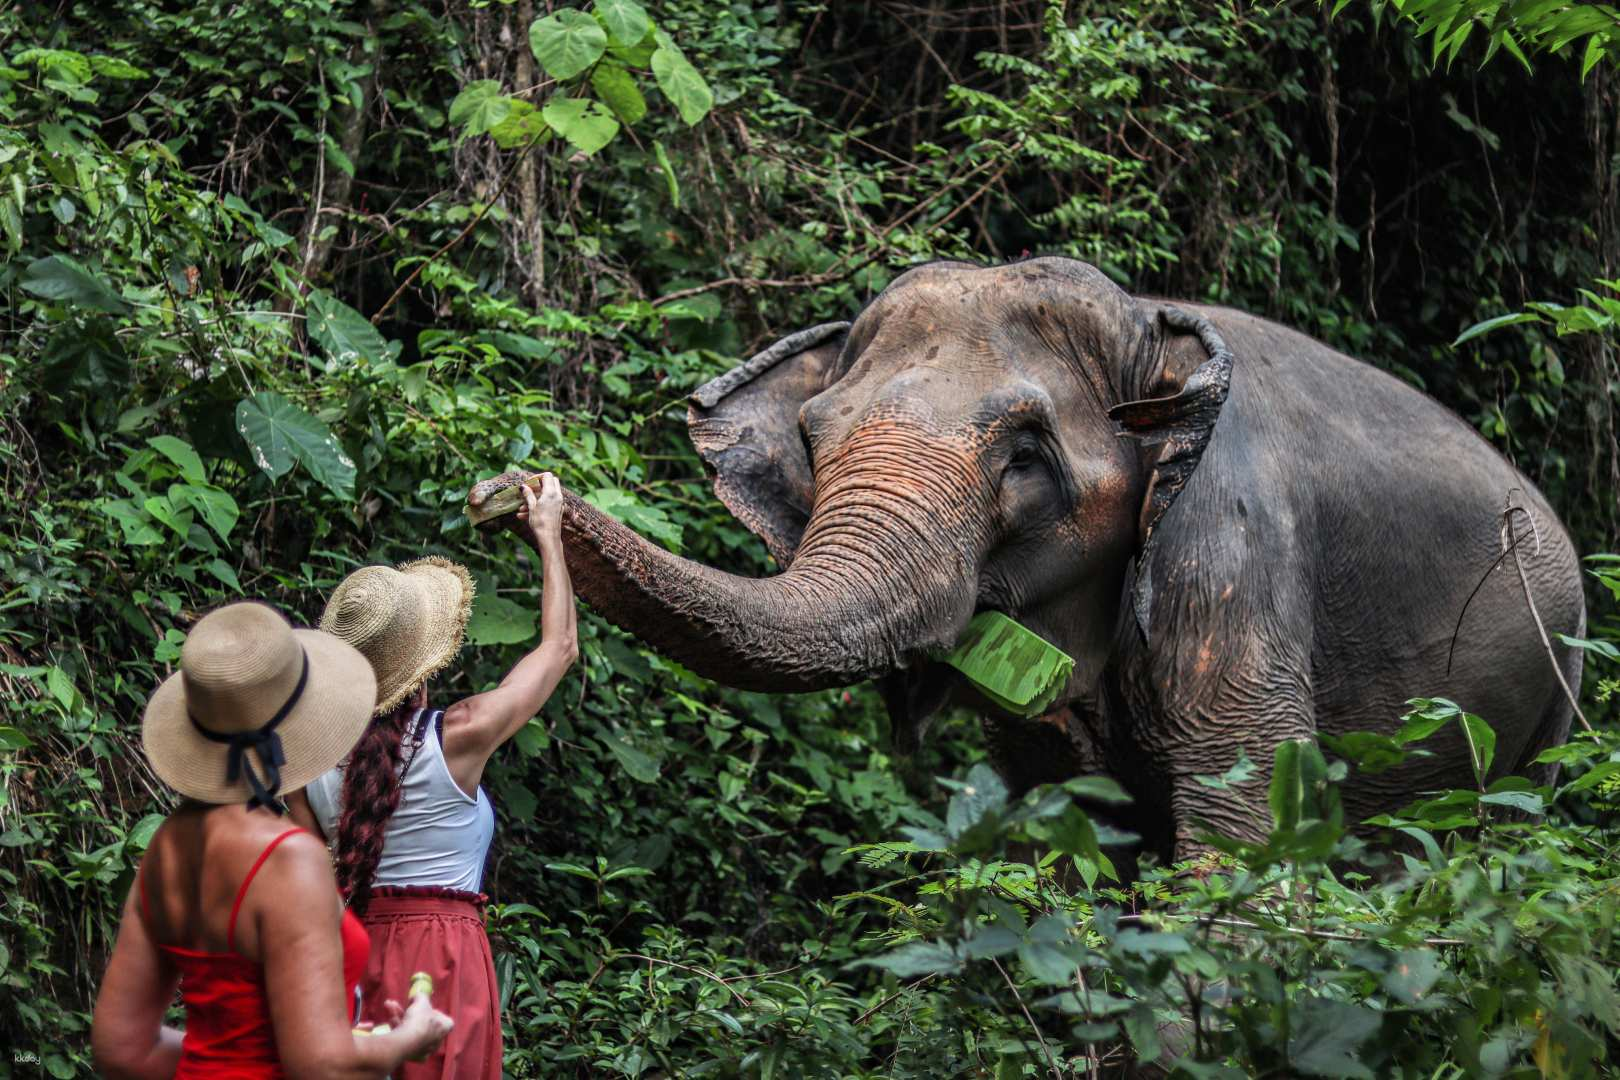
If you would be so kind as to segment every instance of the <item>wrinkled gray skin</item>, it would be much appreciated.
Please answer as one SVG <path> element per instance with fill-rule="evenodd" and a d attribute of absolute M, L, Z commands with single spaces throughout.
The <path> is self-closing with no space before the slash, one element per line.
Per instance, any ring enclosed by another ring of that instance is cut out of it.
<path fill-rule="evenodd" d="M 725 504 L 765 541 L 784 572 L 766 580 L 737 577 L 672 556 L 571 498 L 563 530 L 577 587 L 605 615 L 705 676 L 744 688 L 795 691 L 880 678 L 902 746 L 921 736 L 927 716 L 953 697 L 983 711 L 999 768 L 1015 789 L 1091 771 L 1112 774 L 1136 797 L 1128 821 L 1162 857 L 1194 855 L 1200 820 L 1238 837 L 1259 838 L 1270 826 L 1263 782 L 1218 792 L 1192 779 L 1226 770 L 1242 747 L 1266 772 L 1278 741 L 1320 733 L 1393 729 L 1409 696 L 1448 696 L 1497 728 L 1496 775 L 1529 769 L 1536 753 L 1566 736 L 1571 718 L 1510 560 L 1487 577 L 1464 617 L 1447 674 L 1453 630 L 1470 592 L 1500 554 L 1503 506 L 1515 504 L 1524 568 L 1548 632 L 1584 633 L 1584 608 L 1575 551 L 1556 517 L 1532 484 L 1457 418 L 1410 386 L 1291 330 L 1236 311 L 1133 298 L 1085 263 L 1044 257 L 1002 266 L 934 263 L 903 274 L 853 321 L 798 334 L 694 394 L 690 428 Z M 1024 721 L 998 713 L 931 657 L 954 642 L 976 610 L 1005 610 L 1077 659 L 1071 683 L 1048 715 Z M 1422 757 L 1384 775 L 1352 776 L 1344 793 L 1349 821 L 1396 808 L 1424 789 L 1473 785 L 1465 744 L 1451 728 Z M 1577 687 L 1582 657 L 1553 638 L 1559 665 Z M 477 500 L 506 479 L 475 488 Z"/>

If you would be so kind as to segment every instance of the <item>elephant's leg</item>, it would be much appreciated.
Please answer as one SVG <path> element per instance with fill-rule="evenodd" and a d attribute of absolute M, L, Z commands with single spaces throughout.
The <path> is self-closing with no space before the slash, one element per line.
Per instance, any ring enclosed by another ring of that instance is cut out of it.
<path fill-rule="evenodd" d="M 1180 862 L 1211 850 L 1198 836 L 1211 831 L 1251 841 L 1262 841 L 1273 826 L 1267 796 L 1276 746 L 1285 740 L 1314 737 L 1316 729 L 1310 673 L 1308 627 L 1296 633 L 1271 633 L 1260 624 L 1223 643 L 1218 628 L 1187 635 L 1152 663 L 1154 699 L 1139 737 L 1166 779 L 1173 830 L 1173 858 Z M 1221 789 L 1198 782 L 1198 776 L 1220 775 L 1237 762 L 1240 749 L 1258 766 L 1254 777 L 1244 784 Z"/>

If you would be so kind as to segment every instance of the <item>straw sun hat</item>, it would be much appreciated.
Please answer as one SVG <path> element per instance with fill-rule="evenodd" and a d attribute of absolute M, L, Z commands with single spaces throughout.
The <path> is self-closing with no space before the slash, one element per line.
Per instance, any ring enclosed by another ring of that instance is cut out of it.
<path fill-rule="evenodd" d="M 217 609 L 196 622 L 181 648 L 180 671 L 164 681 L 151 698 L 143 716 L 142 744 L 157 776 L 182 795 L 214 804 L 274 805 L 277 792 L 300 789 L 337 763 L 355 744 L 368 723 L 375 697 L 375 680 L 368 662 L 356 649 L 327 633 L 293 628 L 275 609 L 258 602 L 238 602 Z"/>
<path fill-rule="evenodd" d="M 475 588 L 468 570 L 436 555 L 392 568 L 378 565 L 364 567 L 347 576 L 332 594 L 321 619 L 320 628 L 355 646 L 370 662 L 377 678 L 376 716 L 389 713 L 426 680 L 446 666 L 459 650 L 470 613 Z"/>

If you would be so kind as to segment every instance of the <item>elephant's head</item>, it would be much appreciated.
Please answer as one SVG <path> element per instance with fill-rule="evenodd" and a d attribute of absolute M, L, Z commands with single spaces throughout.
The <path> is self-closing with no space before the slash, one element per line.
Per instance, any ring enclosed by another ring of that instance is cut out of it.
<path fill-rule="evenodd" d="M 1159 303 L 1134 299 L 1087 264 L 1043 257 L 988 269 L 963 263 L 931 263 L 903 274 L 854 319 L 796 333 L 693 394 L 689 421 L 693 438 L 727 508 L 762 538 L 784 572 L 762 580 L 734 576 L 670 555 L 573 498 L 564 517 L 570 566 L 581 594 L 604 615 L 700 673 L 733 686 L 776 691 L 808 690 L 884 677 L 891 709 L 913 717 L 939 704 L 949 681 L 932 659 L 954 642 L 977 610 L 1003 610 L 1076 657 L 1069 698 L 1093 686 L 1114 640 L 1128 568 L 1197 462 L 1224 400 L 1231 359 L 1209 323 Z"/>

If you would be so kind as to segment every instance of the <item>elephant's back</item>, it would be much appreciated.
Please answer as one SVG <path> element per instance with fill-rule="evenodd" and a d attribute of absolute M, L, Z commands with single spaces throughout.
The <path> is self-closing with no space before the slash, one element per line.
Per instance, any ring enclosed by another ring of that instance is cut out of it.
<path fill-rule="evenodd" d="M 1501 768 L 1511 769 L 1543 743 L 1567 710 L 1511 556 L 1500 562 L 1505 507 L 1523 507 L 1510 515 L 1525 576 L 1548 634 L 1584 632 L 1584 608 L 1577 555 L 1557 515 L 1531 481 L 1454 413 L 1403 381 L 1288 328 L 1229 309 L 1203 308 L 1236 355 L 1230 395 L 1202 464 L 1220 497 L 1280 500 L 1288 510 L 1268 519 L 1294 530 L 1291 542 L 1278 545 L 1312 591 L 1312 671 L 1319 726 L 1325 731 L 1391 728 L 1410 696 L 1447 696 L 1498 727 Z M 1384 783 L 1458 782 L 1457 776 L 1423 776 L 1421 762 Z M 1579 674 L 1579 657 L 1552 638 L 1565 666 Z"/>

